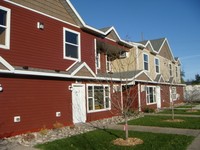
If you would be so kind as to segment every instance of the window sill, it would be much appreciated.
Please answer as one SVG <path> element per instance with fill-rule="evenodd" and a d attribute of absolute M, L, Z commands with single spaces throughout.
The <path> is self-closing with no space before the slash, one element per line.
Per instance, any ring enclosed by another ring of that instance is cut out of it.
<path fill-rule="evenodd" d="M 147 103 L 147 105 L 153 105 L 158 103 L 156 102 L 152 103 Z"/>
<path fill-rule="evenodd" d="M 98 112 L 107 111 L 111 110 L 111 108 L 107 108 L 105 109 L 93 110 L 89 110 L 86 112 L 90 113 L 94 113 Z"/>

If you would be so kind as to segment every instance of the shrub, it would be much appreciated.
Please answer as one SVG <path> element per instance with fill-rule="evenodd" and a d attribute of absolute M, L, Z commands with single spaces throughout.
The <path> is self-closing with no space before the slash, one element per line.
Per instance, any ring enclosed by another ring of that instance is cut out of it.
<path fill-rule="evenodd" d="M 146 113 L 151 113 L 155 112 L 155 110 L 151 108 L 147 107 L 144 109 L 145 114 Z"/>

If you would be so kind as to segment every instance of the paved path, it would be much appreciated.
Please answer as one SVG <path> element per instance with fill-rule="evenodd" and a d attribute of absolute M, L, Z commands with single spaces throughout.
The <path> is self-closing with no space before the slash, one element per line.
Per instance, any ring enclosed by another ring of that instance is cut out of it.
<path fill-rule="evenodd" d="M 188 129 L 171 128 L 159 127 L 142 126 L 130 125 L 129 126 L 129 130 L 136 131 L 148 132 L 157 133 L 173 134 L 186 135 L 190 136 L 194 136 L 196 137 L 195 139 L 188 148 L 187 150 L 200 150 L 200 130 Z M 124 126 L 122 125 L 110 125 L 106 127 L 109 129 L 124 130 Z"/>
<path fill-rule="evenodd" d="M 200 118 L 200 115 L 196 115 L 184 114 L 174 114 L 174 116 L 179 117 L 189 117 Z M 151 113 L 146 113 L 143 115 L 148 116 L 172 116 L 172 114 L 165 114 Z"/>

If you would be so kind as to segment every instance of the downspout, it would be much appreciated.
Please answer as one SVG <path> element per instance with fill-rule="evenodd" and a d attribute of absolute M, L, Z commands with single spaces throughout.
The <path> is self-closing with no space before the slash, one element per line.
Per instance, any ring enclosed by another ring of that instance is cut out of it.
<path fill-rule="evenodd" d="M 140 86 L 141 86 L 139 82 L 138 84 L 138 107 L 140 112 L 141 110 L 141 97 L 140 96 L 141 90 Z"/>

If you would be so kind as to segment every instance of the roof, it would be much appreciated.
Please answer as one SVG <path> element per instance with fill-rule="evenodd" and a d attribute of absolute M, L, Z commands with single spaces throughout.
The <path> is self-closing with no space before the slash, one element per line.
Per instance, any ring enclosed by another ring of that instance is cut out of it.
<path fill-rule="evenodd" d="M 151 44 L 153 48 L 156 52 L 159 52 L 160 49 L 165 39 L 166 38 L 159 38 L 161 39 L 150 40 Z"/>

